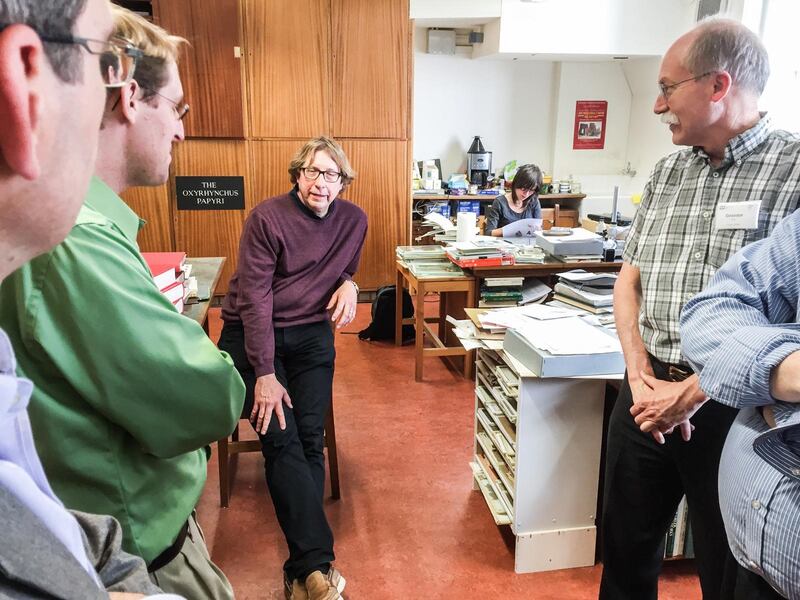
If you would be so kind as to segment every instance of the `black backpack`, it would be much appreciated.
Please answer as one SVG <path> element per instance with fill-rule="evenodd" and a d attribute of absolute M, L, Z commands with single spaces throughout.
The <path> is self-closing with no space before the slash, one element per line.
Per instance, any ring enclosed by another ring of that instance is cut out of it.
<path fill-rule="evenodd" d="M 395 334 L 396 285 L 379 287 L 371 308 L 372 321 L 368 327 L 359 332 L 359 339 L 364 340 L 394 340 Z M 410 318 L 414 316 L 414 307 L 408 290 L 403 288 L 402 313 L 403 318 Z M 413 325 L 403 325 L 402 330 L 403 343 L 415 338 L 415 329 Z"/>

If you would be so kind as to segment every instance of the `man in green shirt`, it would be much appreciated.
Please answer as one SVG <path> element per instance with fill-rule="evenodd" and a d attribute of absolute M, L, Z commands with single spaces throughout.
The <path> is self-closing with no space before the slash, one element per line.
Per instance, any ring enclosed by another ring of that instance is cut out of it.
<path fill-rule="evenodd" d="M 183 94 L 175 60 L 182 41 L 125 10 L 115 8 L 116 35 L 127 39 L 144 52 L 132 82 L 108 94 L 100 135 L 96 174 L 72 231 L 63 243 L 19 269 L 0 286 L 0 321 L 17 352 L 18 372 L 36 384 L 29 410 L 39 454 L 54 490 L 69 508 L 115 516 L 123 526 L 125 549 L 144 558 L 153 579 L 162 589 L 191 598 L 233 598 L 230 583 L 210 560 L 193 512 L 206 480 L 207 445 L 231 433 L 241 412 L 245 388 L 229 357 L 217 350 L 198 324 L 178 314 L 156 287 L 135 241 L 141 222 L 117 195 L 130 186 L 162 184 L 167 178 L 172 143 L 185 137 L 180 119 L 187 110 L 178 102 Z"/>

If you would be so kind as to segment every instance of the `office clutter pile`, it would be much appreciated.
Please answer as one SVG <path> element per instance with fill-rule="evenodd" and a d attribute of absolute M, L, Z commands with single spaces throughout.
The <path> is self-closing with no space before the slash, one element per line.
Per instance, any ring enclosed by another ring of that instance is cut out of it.
<path fill-rule="evenodd" d="M 457 265 L 448 260 L 444 247 L 437 245 L 428 245 L 424 246 L 396 246 L 396 256 L 399 261 L 406 266 L 413 275 L 418 278 L 434 278 L 465 277 L 463 270 Z"/>
<path fill-rule="evenodd" d="M 469 319 L 461 321 L 450 319 L 456 335 L 467 349 L 485 348 L 505 351 L 538 377 L 566 377 L 580 375 L 602 375 L 623 373 L 624 369 L 622 350 L 613 328 L 604 326 L 592 315 L 569 308 L 550 304 L 533 304 L 524 306 L 491 310 L 470 309 L 466 311 Z"/>
<path fill-rule="evenodd" d="M 163 296 L 168 299 L 179 313 L 183 312 L 185 305 L 195 303 L 198 297 L 198 287 L 196 278 L 191 276 L 192 265 L 186 262 L 186 254 L 182 252 L 143 252 L 142 255 L 150 270 L 154 282 Z"/>

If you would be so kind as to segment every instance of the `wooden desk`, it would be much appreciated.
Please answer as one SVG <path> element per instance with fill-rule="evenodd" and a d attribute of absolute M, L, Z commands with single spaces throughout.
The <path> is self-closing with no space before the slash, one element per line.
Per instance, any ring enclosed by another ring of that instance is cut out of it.
<path fill-rule="evenodd" d="M 187 263 L 192 265 L 192 269 L 191 276 L 196 277 L 199 286 L 208 286 L 209 292 L 209 299 L 185 307 L 183 314 L 199 323 L 208 335 L 208 311 L 221 276 L 226 259 L 225 257 L 204 257 L 202 258 L 187 258 Z"/>
<path fill-rule="evenodd" d="M 479 279 L 490 277 L 538 277 L 543 278 L 575 269 L 581 269 L 591 272 L 619 272 L 623 263 L 619 261 L 611 262 L 575 262 L 567 263 L 552 259 L 545 259 L 545 263 L 535 264 L 517 264 L 508 266 L 488 267 L 476 267 L 465 269 L 466 272 Z"/>
<path fill-rule="evenodd" d="M 447 295 L 456 293 L 466 295 L 466 307 L 476 306 L 476 286 L 474 277 L 432 278 L 417 278 L 402 262 L 396 261 L 397 278 L 396 285 L 395 344 L 398 346 L 402 345 L 402 325 L 407 324 L 415 324 L 415 381 L 421 381 L 423 376 L 423 359 L 432 356 L 442 357 L 453 356 L 464 356 L 463 373 L 467 379 L 472 377 L 474 358 L 474 351 L 467 351 L 462 345 L 446 346 L 444 341 L 446 337 Z M 402 318 L 402 290 L 407 287 L 416 298 L 415 317 L 406 319 Z M 424 297 L 427 292 L 438 292 L 440 296 L 438 317 L 425 317 Z M 424 348 L 424 341 L 426 333 L 434 344 L 434 348 Z M 439 322 L 438 334 L 429 327 L 428 322 Z"/>

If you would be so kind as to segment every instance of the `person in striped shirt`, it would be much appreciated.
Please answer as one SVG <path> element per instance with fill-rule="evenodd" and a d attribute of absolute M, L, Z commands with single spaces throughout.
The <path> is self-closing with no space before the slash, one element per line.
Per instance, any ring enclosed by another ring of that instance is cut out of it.
<path fill-rule="evenodd" d="M 720 505 L 731 550 L 741 567 L 739 578 L 762 592 L 750 591 L 749 598 L 800 598 L 800 311 L 800 212 L 796 212 L 779 224 L 771 236 L 737 252 L 719 271 L 704 291 L 686 304 L 681 315 L 682 352 L 700 374 L 700 388 L 717 402 L 740 410 L 728 434 L 722 454 L 719 471 Z"/>

